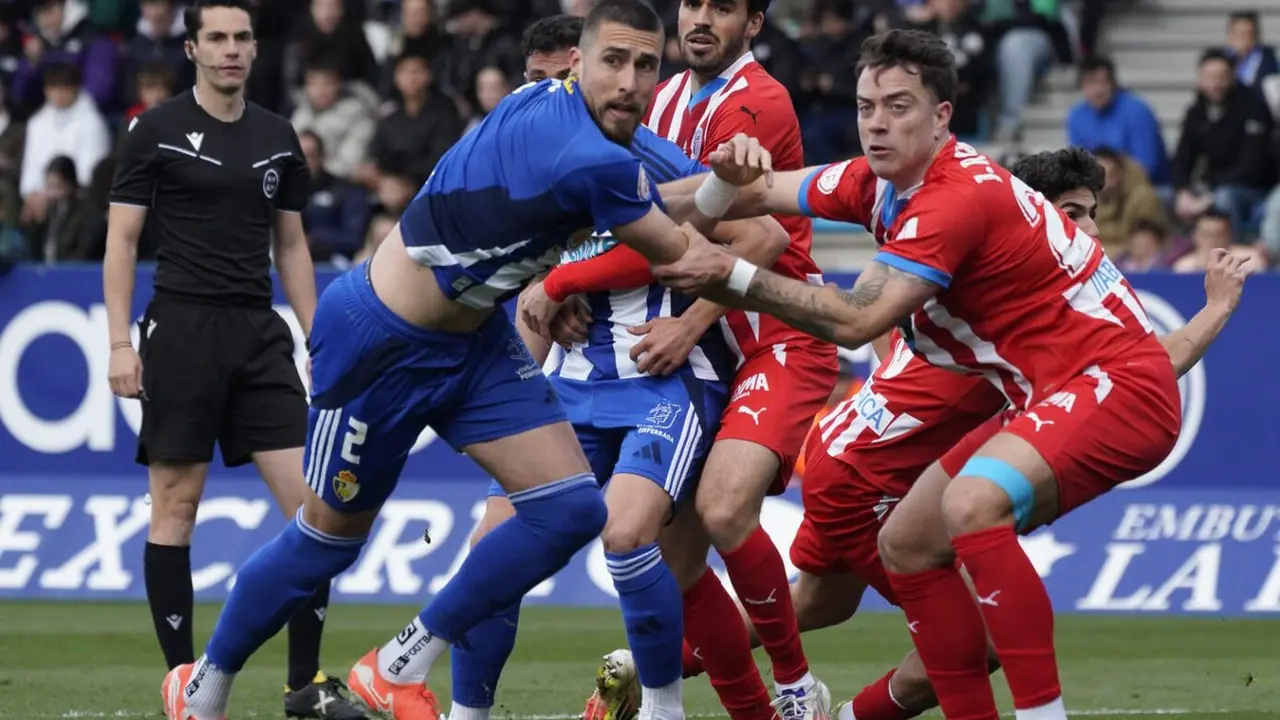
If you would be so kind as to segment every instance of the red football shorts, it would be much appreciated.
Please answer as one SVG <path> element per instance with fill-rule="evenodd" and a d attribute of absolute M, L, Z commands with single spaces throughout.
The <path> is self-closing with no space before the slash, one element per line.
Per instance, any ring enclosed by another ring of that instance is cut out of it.
<path fill-rule="evenodd" d="M 827 454 L 820 442 L 818 447 L 807 449 L 802 489 L 804 516 L 790 549 L 790 558 L 795 568 L 818 577 L 843 572 L 851 572 L 891 603 L 898 604 L 878 551 L 878 534 L 883 523 L 900 500 L 871 485 L 849 465 Z"/>
<path fill-rule="evenodd" d="M 723 414 L 716 440 L 735 439 L 748 441 L 768 448 L 778 457 L 780 466 L 778 475 L 769 489 L 768 495 L 778 495 L 785 491 L 815 416 L 828 402 L 838 377 L 838 363 L 835 346 L 816 341 L 792 343 L 770 349 L 763 349 L 747 359 L 735 375 L 733 395 Z"/>
<path fill-rule="evenodd" d="M 1181 427 L 1181 406 L 1175 375 L 1166 355 L 1091 367 L 1029 410 L 1019 413 L 1004 413 L 976 429 L 941 459 L 943 469 L 954 478 L 959 474 L 965 462 L 991 437 L 1003 429 L 1029 442 L 1049 464 L 1058 485 L 1060 516 L 1153 469 L 1171 453 Z"/>

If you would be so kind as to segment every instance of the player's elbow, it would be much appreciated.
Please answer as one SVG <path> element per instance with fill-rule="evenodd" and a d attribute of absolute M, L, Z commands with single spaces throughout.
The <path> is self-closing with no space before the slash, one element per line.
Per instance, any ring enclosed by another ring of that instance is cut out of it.
<path fill-rule="evenodd" d="M 760 219 L 762 227 L 760 232 L 765 236 L 762 243 L 763 247 L 763 255 L 768 258 L 769 266 L 784 254 L 790 243 L 790 235 L 779 222 L 771 217 L 765 217 Z"/>

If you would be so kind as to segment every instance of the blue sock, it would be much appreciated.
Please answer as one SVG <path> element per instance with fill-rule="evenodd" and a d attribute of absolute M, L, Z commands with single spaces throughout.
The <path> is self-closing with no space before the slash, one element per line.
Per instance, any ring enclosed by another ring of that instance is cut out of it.
<path fill-rule="evenodd" d="M 365 539 L 348 539 L 329 536 L 305 525 L 300 511 L 276 538 L 259 548 L 241 567 L 206 650 L 209 662 L 225 672 L 238 672 L 257 649 L 282 629 L 295 612 L 311 598 L 319 587 L 344 571 L 358 558 Z"/>
<path fill-rule="evenodd" d="M 618 593 L 628 639 L 642 687 L 661 688 L 680 679 L 682 675 L 682 658 L 683 618 L 682 596 L 676 579 L 665 564 L 657 544 L 653 543 L 627 553 L 606 553 L 606 562 Z"/>
<path fill-rule="evenodd" d="M 419 615 L 423 627 L 436 636 L 454 644 L 482 621 L 519 602 L 529 591 L 564 567 L 576 552 L 600 535 L 607 517 L 607 510 L 594 477 L 588 473 L 509 495 L 516 510 L 515 516 L 501 524 L 477 543 L 456 574 Z"/>
<path fill-rule="evenodd" d="M 496 689 L 500 675 L 515 645 L 521 604 L 516 603 L 477 625 L 467 632 L 464 639 L 450 649 L 452 669 L 452 695 L 454 703 L 470 708 L 489 708 L 493 706 Z"/>

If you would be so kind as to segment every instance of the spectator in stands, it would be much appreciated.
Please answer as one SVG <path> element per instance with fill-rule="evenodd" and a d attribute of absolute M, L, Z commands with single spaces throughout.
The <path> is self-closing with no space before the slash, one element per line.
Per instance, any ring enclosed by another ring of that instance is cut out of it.
<path fill-rule="evenodd" d="M 1061 33 L 1058 0 L 985 0 L 983 20 L 997 40 L 997 68 L 1000 102 L 1000 108 L 995 131 L 995 139 L 1003 143 L 1020 138 L 1022 126 L 1022 110 L 1029 103 L 1037 81 L 1051 66 L 1055 57 L 1054 32 Z"/>
<path fill-rule="evenodd" d="M 380 211 L 397 217 L 401 216 L 422 183 L 407 173 L 397 168 L 385 170 L 380 174 L 376 195 Z"/>
<path fill-rule="evenodd" d="M 1217 49 L 1205 51 L 1201 59 L 1197 78 L 1198 92 L 1194 104 L 1187 110 L 1182 126 L 1182 134 L 1170 169 L 1175 190 L 1175 212 L 1182 221 L 1191 221 L 1213 205 L 1227 214 L 1232 228 L 1241 232 L 1252 219 L 1255 208 L 1264 198 L 1275 178 L 1275 163 L 1271 146 L 1272 117 L 1266 106 L 1252 93 L 1236 81 L 1233 63 L 1225 53 Z"/>
<path fill-rule="evenodd" d="M 395 86 L 401 99 L 391 105 L 392 110 L 378 121 L 368 154 L 372 163 L 366 163 L 357 174 L 357 180 L 371 189 L 378 187 L 378 169 L 387 170 L 393 168 L 404 171 L 418 184 L 425 181 L 439 159 L 461 135 L 464 125 L 453 102 L 433 86 L 430 64 L 426 58 L 416 55 L 404 55 L 397 59 L 395 66 Z"/>
<path fill-rule="evenodd" d="M 302 17 L 295 34 L 295 39 L 286 53 L 284 63 L 285 88 L 292 89 L 300 87 L 305 82 L 305 69 L 313 62 L 323 60 L 338 68 L 344 81 L 365 83 L 371 91 L 378 86 L 379 68 L 360 23 L 346 18 L 343 0 L 311 0 L 309 13 Z"/>
<path fill-rule="evenodd" d="M 18 223 L 22 205 L 19 191 L 20 175 L 25 143 L 26 125 L 14 115 L 9 106 L 7 85 L 0 80 L 0 226 L 15 227 Z"/>
<path fill-rule="evenodd" d="M 1261 222 L 1259 242 L 1259 249 L 1264 252 L 1269 265 L 1277 265 L 1280 261 L 1280 186 L 1271 191 L 1265 203 Z"/>
<path fill-rule="evenodd" d="M 1164 202 L 1148 180 L 1143 167 L 1134 160 L 1108 147 L 1100 147 L 1093 151 L 1106 174 L 1104 189 L 1099 193 L 1096 220 L 1102 243 L 1109 253 L 1118 252 L 1132 235 L 1134 227 L 1140 224 L 1164 225 L 1167 221 Z"/>
<path fill-rule="evenodd" d="M 172 97 L 175 84 L 173 71 L 169 63 L 164 60 L 154 60 L 141 65 L 132 83 L 136 95 L 131 99 L 137 101 L 126 110 L 124 118 L 126 124 L 138 115 Z"/>
<path fill-rule="evenodd" d="M 103 257 L 104 246 L 90 247 L 86 240 L 87 218 L 74 160 L 65 156 L 58 156 L 49 163 L 44 174 L 43 194 L 45 199 L 39 214 L 26 227 L 30 259 L 47 264 L 80 261 L 100 261 Z"/>
<path fill-rule="evenodd" d="M 758 62 L 776 79 L 785 87 L 792 88 L 798 87 L 803 69 L 803 58 L 799 44 L 766 13 L 760 31 L 751 41 L 751 51 Z M 679 52 L 677 47 L 672 74 L 687 69 Z M 667 69 L 668 62 L 664 59 L 663 76 L 668 78 Z M 669 40 L 676 39 L 676 32 L 671 30 L 668 36 Z"/>
<path fill-rule="evenodd" d="M 1265 267 L 1265 258 L 1259 249 L 1250 246 L 1236 244 L 1233 240 L 1235 233 L 1230 214 L 1220 209 L 1211 207 L 1196 218 L 1193 231 L 1193 248 L 1189 253 L 1177 259 L 1172 268 L 1175 273 L 1199 273 L 1205 271 L 1211 250 L 1218 248 L 1229 249 L 1235 254 L 1252 258 L 1259 268 Z"/>
<path fill-rule="evenodd" d="M 41 80 L 43 72 L 52 65 L 70 63 L 80 69 L 84 89 L 102 112 L 115 111 L 118 50 L 110 39 L 92 32 L 87 19 L 85 7 L 79 3 L 69 4 L 64 0 L 34 0 L 34 32 L 23 40 L 24 55 L 15 73 L 12 86 L 12 98 L 23 107 L 39 107 L 43 101 Z M 85 168 L 76 163 L 82 173 L 90 173 L 93 167 Z M 43 173 L 43 162 L 34 172 L 37 177 Z"/>
<path fill-rule="evenodd" d="M 362 237 L 370 214 L 370 207 L 363 189 L 327 172 L 325 144 L 321 136 L 311 130 L 300 130 L 299 139 L 311 176 L 308 201 L 302 215 L 303 223 L 307 233 L 313 261 L 331 261 L 336 257 L 351 258 L 360 250 Z"/>
<path fill-rule="evenodd" d="M 1066 120 L 1068 144 L 1092 151 L 1104 146 L 1131 157 L 1141 165 L 1150 181 L 1156 185 L 1168 185 L 1170 181 L 1169 162 L 1159 122 L 1149 105 L 1136 94 L 1118 85 L 1113 64 L 1108 58 L 1094 57 L 1081 63 L 1078 77 L 1084 98 L 1070 112 Z"/>
<path fill-rule="evenodd" d="M 1116 259 L 1116 263 L 1123 272 L 1141 273 L 1156 270 L 1168 270 L 1171 264 L 1167 256 L 1165 226 L 1144 220 L 1136 223 L 1131 227 L 1123 250 Z"/>
<path fill-rule="evenodd" d="M 1233 12 L 1229 17 L 1227 34 L 1226 53 L 1234 61 L 1237 81 L 1242 85 L 1250 89 L 1262 100 L 1266 102 L 1261 83 L 1266 77 L 1280 72 L 1280 63 L 1273 48 L 1259 43 L 1261 35 L 1259 14 L 1255 11 Z"/>
<path fill-rule="evenodd" d="M 17 21 L 21 15 L 20 6 L 16 3 L 0 4 L 0 80 L 7 89 L 11 84 L 13 77 L 19 67 L 24 53 L 22 33 L 17 26 Z"/>
<path fill-rule="evenodd" d="M 987 103 L 993 72 L 993 54 L 989 50 L 977 12 L 968 0 L 927 0 L 901 24 L 905 27 L 927 31 L 940 37 L 945 41 L 955 57 L 959 81 L 957 97 L 950 126 L 953 132 L 962 137 L 973 137 L 979 134 L 982 114 Z"/>
<path fill-rule="evenodd" d="M 490 0 L 449 0 L 446 28 L 448 35 L 447 49 L 440 55 L 435 63 L 437 87 L 449 97 L 462 98 L 471 96 L 475 79 L 481 69 L 488 66 L 499 67 L 508 78 L 518 76 L 523 69 L 523 58 L 520 54 L 518 40 L 506 32 L 503 25 L 490 6 Z"/>
<path fill-rule="evenodd" d="M 110 152 L 111 140 L 107 126 L 89 93 L 82 91 L 80 69 L 73 63 L 47 65 L 44 74 L 44 93 L 47 102 L 28 122 L 23 156 L 20 189 L 24 204 L 23 219 L 28 223 L 44 216 L 44 198 L 45 171 L 54 158 L 64 155 L 71 158 L 78 173 L 78 185 L 89 185 L 94 168 Z"/>
<path fill-rule="evenodd" d="M 176 0 L 140 0 L 141 17 L 138 23 L 138 32 L 129 42 L 126 48 L 122 68 L 123 84 L 121 96 L 125 104 L 141 99 L 140 92 L 135 83 L 144 67 L 153 67 L 158 63 L 167 66 L 171 80 L 169 84 L 170 94 L 174 87 L 186 88 L 195 84 L 194 64 L 187 59 L 184 48 L 185 36 L 185 26 Z"/>
<path fill-rule="evenodd" d="M 854 7 L 852 0 L 815 0 L 810 15 L 812 34 L 800 44 L 807 59 L 800 75 L 800 90 L 797 105 L 800 110 L 802 139 L 807 163 L 816 164 L 848 157 L 856 146 L 857 127 L 856 76 L 851 70 L 856 64 L 861 42 L 852 19 Z"/>
<path fill-rule="evenodd" d="M 476 96 L 474 104 L 477 109 L 468 122 L 466 132 L 470 131 L 480 124 L 483 120 L 512 89 L 506 77 L 499 68 L 490 66 L 481 70 L 476 79 Z"/>
<path fill-rule="evenodd" d="M 446 40 L 446 36 L 434 22 L 435 12 L 430 0 L 401 0 L 399 26 L 393 31 L 388 49 L 388 72 L 384 72 L 379 88 L 384 95 L 388 95 L 392 92 L 394 83 L 391 70 L 394 66 L 395 60 L 406 54 L 417 55 L 434 61 Z"/>
<path fill-rule="evenodd" d="M 373 218 L 363 239 L 363 245 L 352 260 L 356 263 L 362 262 L 372 257 L 374 253 L 399 220 L 398 216 L 384 213 L 380 213 Z"/>
<path fill-rule="evenodd" d="M 309 131 L 318 135 L 327 151 L 325 155 L 325 169 L 329 174 L 341 178 L 351 178 L 364 160 L 376 127 L 372 109 L 361 100 L 344 92 L 340 69 L 328 60 L 320 59 L 310 63 L 306 72 L 303 96 L 291 117 L 291 123 L 298 133 Z"/>

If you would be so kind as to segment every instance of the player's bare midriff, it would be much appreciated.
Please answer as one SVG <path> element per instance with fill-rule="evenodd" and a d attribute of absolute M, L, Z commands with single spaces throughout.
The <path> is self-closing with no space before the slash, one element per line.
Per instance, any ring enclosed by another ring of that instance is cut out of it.
<path fill-rule="evenodd" d="M 413 260 L 408 254 L 398 224 L 378 248 L 370 262 L 370 276 L 375 294 L 392 312 L 410 324 L 428 330 L 455 333 L 467 333 L 476 331 L 492 313 L 493 309 L 479 309 L 465 306 L 449 299 L 441 292 L 433 271 Z"/>

